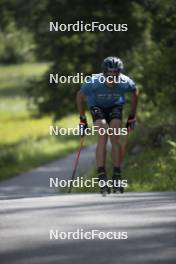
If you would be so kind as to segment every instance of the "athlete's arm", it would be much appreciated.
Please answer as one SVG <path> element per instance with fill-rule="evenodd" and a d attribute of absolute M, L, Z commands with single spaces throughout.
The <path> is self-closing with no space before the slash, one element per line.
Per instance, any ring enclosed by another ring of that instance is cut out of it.
<path fill-rule="evenodd" d="M 136 87 L 135 90 L 132 91 L 131 102 L 131 111 L 130 111 L 126 125 L 126 126 L 128 130 L 129 133 L 130 131 L 134 130 L 135 126 L 136 118 L 135 118 L 137 106 L 138 98 L 138 91 Z"/>
<path fill-rule="evenodd" d="M 76 102 L 77 108 L 79 112 L 80 116 L 85 116 L 85 112 L 84 105 L 86 96 L 85 95 L 82 91 L 79 90 L 77 93 L 76 98 Z"/>
<path fill-rule="evenodd" d="M 139 93 L 137 88 L 132 92 L 131 99 L 131 109 L 129 115 L 130 116 L 135 116 L 136 114 L 137 105 L 138 101 L 138 97 Z"/>

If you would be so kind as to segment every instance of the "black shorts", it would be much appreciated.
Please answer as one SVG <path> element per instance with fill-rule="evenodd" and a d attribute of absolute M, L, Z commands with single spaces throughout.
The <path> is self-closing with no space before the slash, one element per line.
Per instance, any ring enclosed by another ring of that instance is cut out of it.
<path fill-rule="evenodd" d="M 94 106 L 90 108 L 91 116 L 92 114 L 93 122 L 94 122 L 99 119 L 105 119 L 108 124 L 110 123 L 112 119 L 117 119 L 122 120 L 122 107 L 120 106 L 116 106 L 108 108 L 103 108 L 96 106 Z"/>

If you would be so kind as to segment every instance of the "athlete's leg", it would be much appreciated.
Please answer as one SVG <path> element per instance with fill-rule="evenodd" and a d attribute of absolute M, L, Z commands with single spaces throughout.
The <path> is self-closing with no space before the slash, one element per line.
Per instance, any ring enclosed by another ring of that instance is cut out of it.
<path fill-rule="evenodd" d="M 101 167 L 105 167 L 106 159 L 106 148 L 108 137 L 108 135 L 107 134 L 103 135 L 102 136 L 99 132 L 98 135 L 98 141 L 96 149 L 96 158 L 97 168 Z M 94 122 L 94 125 L 99 127 L 98 131 L 101 128 L 107 129 L 108 127 L 108 125 L 105 119 L 99 119 Z"/>
<path fill-rule="evenodd" d="M 94 125 L 98 127 L 97 129 L 98 131 L 98 140 L 96 150 L 96 157 L 97 171 L 97 175 L 99 179 L 99 181 L 104 181 L 105 185 L 100 188 L 101 193 L 107 192 L 110 193 L 110 190 L 106 184 L 107 180 L 106 167 L 105 169 L 106 163 L 106 148 L 108 137 L 106 131 L 109 126 L 106 120 L 106 115 L 103 109 L 98 107 L 92 107 L 91 110 L 92 118 L 93 116 Z M 102 130 L 104 130 L 103 132 L 102 134 Z"/>
<path fill-rule="evenodd" d="M 113 165 L 114 165 L 112 178 L 113 182 L 113 192 L 115 192 L 120 191 L 122 194 L 123 192 L 123 187 L 121 187 L 121 163 L 122 161 L 121 156 L 122 148 L 121 150 L 121 145 L 119 141 L 119 135 L 117 135 L 113 134 L 115 135 L 110 136 L 110 138 L 112 146 L 112 157 Z M 110 127 L 116 130 L 116 134 L 118 134 L 119 130 L 121 126 L 121 120 L 119 119 L 112 119 L 110 123 Z"/>
<path fill-rule="evenodd" d="M 110 128 L 114 128 L 112 129 L 117 131 L 116 132 L 116 134 L 114 133 L 114 134 L 110 136 L 110 139 L 112 147 L 112 160 L 114 167 L 116 167 L 120 168 L 121 164 L 121 160 L 119 156 L 119 154 L 121 151 L 121 146 L 119 142 L 119 136 L 120 135 L 115 135 L 119 133 L 118 132 L 118 131 L 121 127 L 121 120 L 116 118 L 115 118 L 110 121 Z"/>
<path fill-rule="evenodd" d="M 98 140 L 96 150 L 96 160 L 97 168 L 101 168 L 104 167 L 105 169 L 106 155 L 106 146 L 108 137 L 107 134 L 98 133 Z M 106 116 L 104 111 L 102 108 L 95 106 L 90 109 L 92 116 L 94 124 L 95 127 L 96 125 L 99 129 L 98 130 L 102 128 L 107 129 L 108 127 L 107 121 L 106 120 Z"/>
<path fill-rule="evenodd" d="M 106 148 L 108 137 L 108 135 L 106 134 L 102 135 L 99 131 L 98 136 L 98 141 L 96 149 L 96 155 L 97 171 L 97 175 L 99 179 L 100 182 L 104 181 L 105 186 L 100 187 L 100 191 L 102 194 L 105 193 L 110 193 L 110 188 L 106 185 L 107 179 L 106 168 Z M 105 119 L 99 119 L 94 122 L 94 125 L 99 127 L 99 129 L 98 130 L 102 128 L 105 130 L 108 128 L 108 125 Z"/>

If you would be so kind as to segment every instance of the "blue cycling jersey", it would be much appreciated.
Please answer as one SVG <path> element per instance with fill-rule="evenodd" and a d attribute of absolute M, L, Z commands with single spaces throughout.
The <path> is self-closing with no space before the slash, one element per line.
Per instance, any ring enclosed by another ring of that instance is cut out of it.
<path fill-rule="evenodd" d="M 87 96 L 87 100 L 89 108 L 93 106 L 98 106 L 104 108 L 112 107 L 117 106 L 122 106 L 125 102 L 125 93 L 131 92 L 135 91 L 136 87 L 134 81 L 127 76 L 123 74 L 120 73 L 118 77 L 118 82 L 113 85 L 113 87 L 109 87 L 106 83 L 102 81 L 103 74 L 101 73 L 99 74 L 93 75 L 93 77 L 87 82 L 82 85 L 80 90 Z"/>

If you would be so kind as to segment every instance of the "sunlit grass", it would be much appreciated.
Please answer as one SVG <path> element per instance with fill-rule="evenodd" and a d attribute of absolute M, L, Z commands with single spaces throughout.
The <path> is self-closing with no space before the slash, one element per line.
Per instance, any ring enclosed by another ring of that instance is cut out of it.
<path fill-rule="evenodd" d="M 48 64 L 41 64 L 38 63 L 34 64 L 27 64 L 7 66 L 0 66 L 0 179 L 4 179 L 19 174 L 49 161 L 67 154 L 68 153 L 73 151 L 78 147 L 79 141 L 79 137 L 67 136 L 49 136 L 49 126 L 52 125 L 52 119 L 50 116 L 37 119 L 31 116 L 27 108 L 27 100 L 26 87 L 29 81 L 32 78 L 40 77 L 48 68 Z M 75 127 L 78 123 L 78 116 L 73 114 L 64 118 L 63 118 L 56 124 L 60 127 Z M 93 139 L 89 138 L 86 142 L 87 145 L 91 144 Z"/>
<path fill-rule="evenodd" d="M 34 78 L 39 77 L 48 69 L 49 64 L 45 63 L 34 63 L 28 64 L 24 63 L 26 64 L 16 65 L 4 66 L 0 65 L 0 107 L 1 115 L 12 112 L 22 112 L 26 111 L 27 107 L 27 99 L 26 88 L 28 84 L 29 81 Z"/>
<path fill-rule="evenodd" d="M 2 88 L 4 88 L 4 84 L 6 85 L 11 84 L 12 86 L 14 81 L 15 83 L 15 81 L 23 78 L 26 82 L 26 78 L 38 76 L 42 75 L 48 68 L 49 63 L 26 63 L 22 64 L 12 65 L 3 66 L 5 65 L 0 65 L 0 78 L 1 82 L 0 86 Z M 3 85 L 2 81 L 4 81 L 4 83 Z"/>

